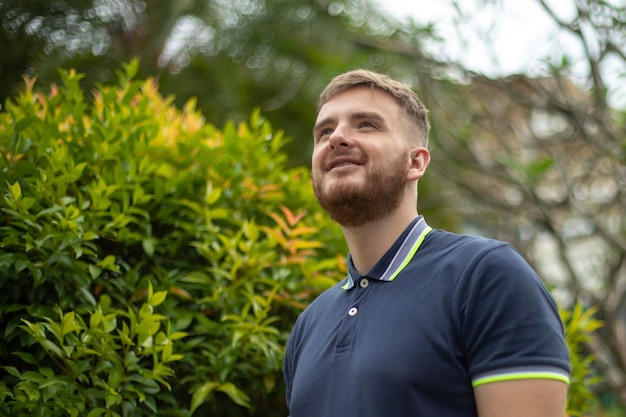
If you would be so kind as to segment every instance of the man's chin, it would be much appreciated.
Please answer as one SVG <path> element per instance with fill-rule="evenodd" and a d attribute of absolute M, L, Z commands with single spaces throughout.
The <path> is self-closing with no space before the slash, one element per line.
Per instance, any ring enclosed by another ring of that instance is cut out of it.
<path fill-rule="evenodd" d="M 364 180 L 359 176 L 348 173 L 336 175 L 330 178 L 326 178 L 323 188 L 329 193 L 341 192 L 342 193 L 351 190 L 359 190 L 364 188 Z"/>
<path fill-rule="evenodd" d="M 362 187 L 351 184 L 334 184 L 334 186 L 326 188 L 324 195 L 327 200 L 339 202 L 340 204 L 353 199 L 361 197 L 368 197 L 368 191 Z"/>

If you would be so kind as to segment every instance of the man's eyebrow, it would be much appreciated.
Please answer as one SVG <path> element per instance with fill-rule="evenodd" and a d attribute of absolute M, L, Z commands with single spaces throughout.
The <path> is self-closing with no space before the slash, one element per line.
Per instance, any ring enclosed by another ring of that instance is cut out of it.
<path fill-rule="evenodd" d="M 381 115 L 379 113 L 373 112 L 357 112 L 351 115 L 351 119 L 355 119 L 359 120 L 364 119 L 368 119 L 376 121 L 380 123 L 384 123 L 385 122 L 385 118 Z"/>
<path fill-rule="evenodd" d="M 319 121 L 315 124 L 313 128 L 313 132 L 314 134 L 318 131 L 324 126 L 331 123 L 334 119 L 331 117 L 327 117 Z"/>
<path fill-rule="evenodd" d="M 384 125 L 385 123 L 385 118 L 378 113 L 374 112 L 368 112 L 365 111 L 361 112 L 356 112 L 350 115 L 350 119 L 355 120 L 361 120 L 365 119 L 372 120 Z M 314 134 L 325 126 L 334 122 L 334 118 L 330 117 L 326 117 L 315 124 L 313 128 L 313 132 Z"/>

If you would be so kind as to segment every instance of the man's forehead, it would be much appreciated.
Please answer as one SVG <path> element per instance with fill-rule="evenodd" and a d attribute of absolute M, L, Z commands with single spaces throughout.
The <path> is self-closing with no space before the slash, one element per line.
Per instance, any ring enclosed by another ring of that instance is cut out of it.
<path fill-rule="evenodd" d="M 335 114 L 354 114 L 366 112 L 379 113 L 382 115 L 390 115 L 396 113 L 400 108 L 394 98 L 384 91 L 366 86 L 357 86 L 341 92 L 331 97 L 322 105 L 318 114 L 317 120 L 321 120 L 325 118 L 331 117 Z"/>

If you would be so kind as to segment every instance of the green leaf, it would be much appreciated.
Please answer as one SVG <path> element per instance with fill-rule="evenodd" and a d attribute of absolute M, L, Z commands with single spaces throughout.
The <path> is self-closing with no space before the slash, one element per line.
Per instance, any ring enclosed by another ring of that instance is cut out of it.
<path fill-rule="evenodd" d="M 65 336 L 66 334 L 81 330 L 82 326 L 77 322 L 74 311 L 70 311 L 64 315 L 62 321 L 63 321 L 62 328 L 62 335 Z"/>
<path fill-rule="evenodd" d="M 216 382 L 206 382 L 193 392 L 192 398 L 190 406 L 190 413 L 193 414 L 196 409 L 203 404 L 215 389 L 219 387 L 220 384 Z"/>
<path fill-rule="evenodd" d="M 104 324 L 103 329 L 105 333 L 109 333 L 116 329 L 117 327 L 117 318 L 115 314 L 108 314 L 103 318 L 103 322 Z"/>
<path fill-rule="evenodd" d="M 22 196 L 21 187 L 19 183 L 20 182 L 16 182 L 12 185 L 9 185 L 9 190 L 14 200 L 20 200 Z"/>
<path fill-rule="evenodd" d="M 155 244 L 156 240 L 150 237 L 149 237 L 142 240 L 142 246 L 145 253 L 151 258 L 154 254 L 155 248 Z"/>
<path fill-rule="evenodd" d="M 244 222 L 243 227 L 244 234 L 245 234 L 247 238 L 251 241 L 255 242 L 259 239 L 260 231 L 259 227 L 253 222 Z"/>
<path fill-rule="evenodd" d="M 32 365 L 38 365 L 38 361 L 37 360 L 31 353 L 25 352 L 12 352 L 12 354 L 17 356 L 25 362 Z"/>
<path fill-rule="evenodd" d="M 8 374 L 17 378 L 21 379 L 21 374 L 17 369 L 17 368 L 10 366 L 1 366 L 0 368 L 4 369 Z"/>
<path fill-rule="evenodd" d="M 96 408 L 92 410 L 87 414 L 87 417 L 97 417 L 102 415 L 106 413 L 107 412 L 106 408 Z"/>
<path fill-rule="evenodd" d="M 120 331 L 118 328 L 117 332 L 122 342 L 125 346 L 133 346 L 134 344 L 130 336 L 130 331 L 128 326 L 125 321 L 122 325 L 122 329 Z"/>
<path fill-rule="evenodd" d="M 127 64 L 124 65 L 124 69 L 126 70 L 126 75 L 128 79 L 129 80 L 134 78 L 138 71 L 139 65 L 139 60 L 135 58 Z"/>
<path fill-rule="evenodd" d="M 101 275 L 102 271 L 101 269 L 93 265 L 89 265 L 88 268 L 90 275 L 93 279 L 95 279 L 99 277 Z"/>
<path fill-rule="evenodd" d="M 97 327 L 103 320 L 103 316 L 101 311 L 100 310 L 96 310 L 92 315 L 91 313 L 89 326 L 92 328 Z"/>
<path fill-rule="evenodd" d="M 64 357 L 65 355 L 63 351 L 56 345 L 52 342 L 48 340 L 44 340 L 41 344 L 42 344 L 44 348 L 55 355 L 59 357 Z"/>
<path fill-rule="evenodd" d="M 172 343 L 165 343 L 162 350 L 162 361 L 165 362 L 169 362 L 172 355 L 172 349 L 173 351 Z"/>
<path fill-rule="evenodd" d="M 141 307 L 139 313 L 139 317 L 142 318 L 146 318 L 152 316 L 154 311 L 153 306 L 149 303 L 144 303 Z M 151 297 L 151 294 L 148 296 Z"/>
<path fill-rule="evenodd" d="M 237 388 L 234 384 L 230 383 L 226 383 L 221 385 L 216 389 L 225 393 L 229 396 L 232 401 L 241 406 L 248 408 L 250 408 L 250 400 L 248 396 L 244 392 Z"/>
<path fill-rule="evenodd" d="M 222 190 L 219 188 L 213 188 L 213 184 L 209 181 L 206 186 L 206 191 L 204 200 L 205 204 L 209 205 L 213 205 L 214 204 L 218 201 L 222 194 Z"/>
<path fill-rule="evenodd" d="M 164 302 L 167 296 L 167 291 L 158 291 L 150 296 L 148 302 L 151 306 L 155 307 L 159 305 Z"/>
<path fill-rule="evenodd" d="M 89 288 L 83 286 L 79 289 L 78 293 L 82 295 L 82 296 L 90 305 L 94 306 L 96 305 L 96 301 L 94 297 Z"/>
<path fill-rule="evenodd" d="M 34 198 L 30 197 L 24 197 L 22 200 L 21 204 L 23 209 L 27 211 L 28 210 L 33 207 L 33 206 L 36 202 L 36 200 Z"/>
<path fill-rule="evenodd" d="M 107 383 L 110 388 L 114 390 L 116 390 L 117 389 L 122 378 L 122 371 L 123 370 L 118 367 L 114 367 L 111 371 L 109 375 Z"/>
<path fill-rule="evenodd" d="M 34 371 L 26 371 L 21 375 L 21 379 L 25 381 L 27 381 L 34 382 L 38 384 L 43 382 L 45 379 L 45 377 L 39 373 Z"/>
<path fill-rule="evenodd" d="M 105 394 L 105 400 L 106 408 L 109 409 L 113 408 L 115 405 L 119 404 L 122 400 L 122 396 L 117 393 L 113 391 L 113 392 L 110 391 Z"/>
<path fill-rule="evenodd" d="M 27 116 L 22 118 L 15 123 L 15 130 L 18 132 L 22 131 L 27 127 L 37 120 L 35 116 L 33 115 L 29 115 Z"/>
<path fill-rule="evenodd" d="M 66 386 L 68 382 L 61 380 L 63 379 L 55 378 L 50 378 L 40 384 L 39 385 L 39 390 L 42 390 L 50 387 L 56 385 Z"/>

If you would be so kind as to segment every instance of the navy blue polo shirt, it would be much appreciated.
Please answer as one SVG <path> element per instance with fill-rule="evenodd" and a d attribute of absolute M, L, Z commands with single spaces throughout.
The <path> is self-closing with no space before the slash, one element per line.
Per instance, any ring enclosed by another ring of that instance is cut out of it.
<path fill-rule="evenodd" d="M 360 276 L 348 258 L 349 273 L 345 280 L 320 295 L 299 317 L 288 341 L 284 369 L 287 391 L 287 403 L 292 417 L 356 417 L 421 416 L 460 417 L 477 416 L 473 388 L 481 384 L 514 379 L 541 378 L 569 381 L 569 357 L 563 334 L 563 327 L 554 301 L 536 274 L 516 251 L 507 243 L 431 229 L 421 216 L 412 222 L 394 244 L 367 275 Z"/>

